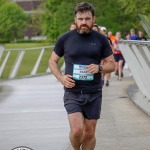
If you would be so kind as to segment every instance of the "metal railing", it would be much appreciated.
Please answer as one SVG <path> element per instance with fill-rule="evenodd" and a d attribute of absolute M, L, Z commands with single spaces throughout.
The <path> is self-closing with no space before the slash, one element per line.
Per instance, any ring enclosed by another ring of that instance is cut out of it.
<path fill-rule="evenodd" d="M 139 13 L 139 17 L 141 21 L 140 20 L 141 24 L 149 37 L 150 37 L 150 22 L 148 20 L 147 16 L 140 14 Z"/>
<path fill-rule="evenodd" d="M 144 95 L 149 99 L 150 99 L 150 64 L 150 41 L 123 41 L 123 40 L 119 42 L 119 46 L 126 61 L 133 76 L 139 88 L 143 94 Z"/>
<path fill-rule="evenodd" d="M 4 49 L 4 45 L 0 45 L 0 61 L 2 56 L 3 55 Z"/>
<path fill-rule="evenodd" d="M 0 66 L 0 77 L 1 77 L 8 61 L 10 57 L 11 53 L 15 52 L 13 51 L 18 51 L 18 55 L 15 60 L 15 61 L 12 66 L 10 71 L 8 79 L 9 78 L 15 78 L 17 75 L 19 69 L 21 65 L 23 58 L 24 60 L 25 55 L 27 52 L 28 51 L 38 51 L 36 50 L 40 51 L 36 61 L 33 68 L 29 74 L 25 76 L 33 76 L 37 75 L 37 71 L 39 67 L 41 61 L 44 53 L 46 49 L 52 48 L 55 46 L 50 46 L 40 47 L 32 48 L 16 49 L 6 49 L 5 50 L 4 45 L 0 45 L 0 61 L 5 51 L 5 57 L 4 57 L 2 62 Z M 47 67 L 45 71 L 45 73 L 49 73 L 50 71 L 49 66 L 48 68 L 48 64 L 47 62 Z M 47 61 L 48 63 L 48 60 Z"/>

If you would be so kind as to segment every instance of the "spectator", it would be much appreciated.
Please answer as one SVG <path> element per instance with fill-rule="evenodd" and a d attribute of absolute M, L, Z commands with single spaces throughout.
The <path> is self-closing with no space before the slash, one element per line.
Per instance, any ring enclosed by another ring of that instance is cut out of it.
<path fill-rule="evenodd" d="M 130 40 L 131 38 L 130 33 L 126 33 L 125 36 L 126 40 Z"/>
<path fill-rule="evenodd" d="M 137 36 L 138 37 L 135 33 L 135 30 L 134 29 L 130 29 L 130 39 L 132 40 L 136 40 Z"/>
<path fill-rule="evenodd" d="M 144 34 L 142 30 L 139 30 L 138 33 L 138 37 L 135 39 L 138 40 L 147 41 L 147 38 L 144 37 Z"/>

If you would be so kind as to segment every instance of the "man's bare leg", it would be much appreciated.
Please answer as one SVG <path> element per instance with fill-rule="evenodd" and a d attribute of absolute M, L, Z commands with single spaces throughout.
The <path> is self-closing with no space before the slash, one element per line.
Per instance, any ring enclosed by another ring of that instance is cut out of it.
<path fill-rule="evenodd" d="M 120 60 L 118 63 L 118 67 L 119 65 L 118 69 L 119 67 L 118 72 L 120 79 L 122 76 L 121 77 L 122 71 L 123 67 L 122 69 L 123 61 L 124 60 Z"/>
<path fill-rule="evenodd" d="M 84 120 L 82 113 L 78 112 L 77 113 L 73 113 L 68 115 L 68 117 L 70 125 L 70 139 L 72 146 L 74 149 L 75 150 L 80 150 L 80 149 L 82 142 L 83 136 Z"/>
<path fill-rule="evenodd" d="M 95 134 L 95 130 L 97 122 L 98 121 L 93 119 L 91 120 L 85 119 L 84 122 L 84 126 L 83 137 L 82 146 L 82 150 L 94 150 L 96 143 Z"/>

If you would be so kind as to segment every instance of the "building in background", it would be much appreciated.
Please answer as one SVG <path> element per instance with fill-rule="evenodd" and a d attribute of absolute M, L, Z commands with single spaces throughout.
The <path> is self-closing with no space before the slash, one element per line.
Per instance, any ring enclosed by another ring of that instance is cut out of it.
<path fill-rule="evenodd" d="M 41 3 L 43 1 L 39 0 L 10 0 L 18 4 L 25 12 L 25 13 L 29 14 L 38 13 L 40 13 L 36 10 Z"/>
<path fill-rule="evenodd" d="M 46 0 L 9 0 L 16 3 L 23 9 L 26 14 L 29 14 L 30 18 L 32 18 L 34 14 L 34 17 L 37 17 L 39 14 L 40 13 L 43 11 L 39 9 L 40 4 Z M 33 20 L 30 26 L 29 24 L 29 27 L 25 33 L 24 32 L 24 37 L 29 38 L 33 37 L 31 36 L 36 36 L 40 35 L 40 26 L 38 30 L 36 27 L 34 27 L 37 26 L 37 23 L 35 23 L 35 26 L 34 25 Z"/>

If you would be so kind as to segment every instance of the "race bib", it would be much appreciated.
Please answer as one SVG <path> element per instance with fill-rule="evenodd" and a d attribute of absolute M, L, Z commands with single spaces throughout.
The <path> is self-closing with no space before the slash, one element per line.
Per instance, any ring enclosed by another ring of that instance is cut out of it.
<path fill-rule="evenodd" d="M 94 79 L 94 75 L 93 74 L 87 73 L 87 71 L 86 66 L 88 65 L 82 65 L 74 64 L 73 67 L 73 79 L 78 80 L 80 80 L 89 81 Z"/>

